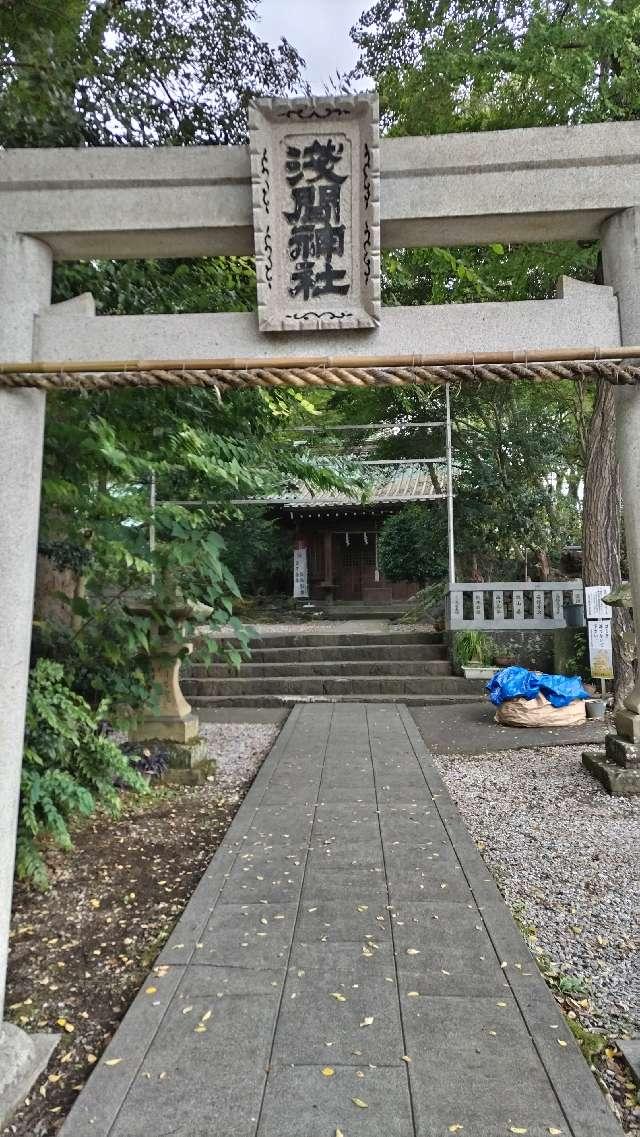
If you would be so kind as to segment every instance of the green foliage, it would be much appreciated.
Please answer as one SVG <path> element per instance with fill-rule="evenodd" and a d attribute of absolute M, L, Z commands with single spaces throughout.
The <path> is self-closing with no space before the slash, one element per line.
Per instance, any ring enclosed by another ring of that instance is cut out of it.
<path fill-rule="evenodd" d="M 411 624 L 442 620 L 444 613 L 444 602 L 449 580 L 445 578 L 418 591 L 400 618 L 400 622 Z"/>
<path fill-rule="evenodd" d="M 572 646 L 567 656 L 561 660 L 559 669 L 562 674 L 569 677 L 586 675 L 589 671 L 589 658 L 587 634 L 583 629 L 571 629 Z"/>
<path fill-rule="evenodd" d="M 493 661 L 496 651 L 496 645 L 490 635 L 480 629 L 470 629 L 456 632 L 454 636 L 454 653 L 456 662 L 460 665 L 466 666 L 470 665 L 489 666 Z"/>
<path fill-rule="evenodd" d="M 576 1039 L 586 1060 L 591 1064 L 598 1055 L 604 1050 L 607 1045 L 607 1040 L 606 1036 L 589 1030 L 583 1026 L 578 1020 L 567 1018 L 567 1025 Z"/>
<path fill-rule="evenodd" d="M 107 695 L 113 719 L 149 700 L 149 638 L 156 623 L 167 633 L 191 635 L 196 621 L 169 617 L 170 610 L 193 601 L 211 607 L 210 631 L 230 622 L 243 644 L 247 635 L 231 613 L 239 593 L 222 533 L 240 525 L 243 511 L 233 503 L 300 480 L 325 486 L 346 484 L 344 478 L 293 452 L 279 428 L 314 411 L 301 392 L 242 391 L 220 403 L 214 392 L 160 390 L 61 395 L 48 400 L 40 547 L 59 565 L 83 578 L 70 604 L 71 628 L 42 625 L 36 629 L 34 656 L 62 661 L 70 682 L 94 707 Z M 244 143 L 249 100 L 259 93 L 286 93 L 298 84 L 302 60 L 284 39 L 273 49 L 254 32 L 257 7 L 251 0 L 62 0 L 57 6 L 37 0 L 6 0 L 0 7 L 0 146 Z M 101 314 L 132 314 L 252 310 L 256 303 L 254 263 L 250 257 L 215 257 L 198 259 L 107 261 L 58 265 L 54 280 L 55 302 L 90 291 Z M 151 598 L 152 614 L 131 613 L 131 601 Z M 150 485 L 156 479 L 158 504 L 150 506 Z M 213 652 L 220 642 L 213 635 L 206 642 Z"/>
<path fill-rule="evenodd" d="M 94 715 L 85 701 L 71 690 L 66 682 L 62 665 L 42 659 L 31 672 L 27 711 L 17 851 L 17 872 L 20 877 L 30 879 L 40 888 L 47 887 L 48 877 L 40 842 L 45 836 L 65 851 L 73 846 L 68 822 L 76 815 L 88 816 L 100 805 L 116 816 L 121 802 L 115 783 L 139 793 L 146 792 L 146 784 L 115 744 L 100 733 L 99 720 L 102 708 Z"/>
<path fill-rule="evenodd" d="M 290 531 L 284 531 L 276 521 L 268 519 L 260 507 L 249 507 L 244 509 L 241 519 L 229 521 L 221 531 L 225 542 L 225 560 L 234 576 L 243 595 L 291 593 L 292 559 L 292 535 Z"/>
<path fill-rule="evenodd" d="M 379 554 L 380 566 L 385 576 L 391 581 L 416 580 L 422 582 L 439 578 L 447 573 L 447 526 L 446 511 L 440 501 L 428 504 L 418 502 L 403 506 L 401 510 L 385 519 L 379 535 Z"/>
<path fill-rule="evenodd" d="M 6 0 L 0 7 L 0 143 L 4 146 L 50 146 L 244 143 L 250 98 L 260 94 L 285 94 L 300 82 L 302 59 L 284 38 L 274 48 L 259 38 L 252 26 L 258 6 L 250 0 L 96 0 Z"/>
<path fill-rule="evenodd" d="M 183 313 L 210 311 L 238 312 L 255 310 L 256 304 L 256 283 L 254 262 L 252 257 L 209 257 L 194 259 L 110 261 L 102 260 L 80 263 L 65 263 L 56 265 L 53 294 L 54 303 L 89 291 L 93 294 L 98 313 L 116 315 Z"/>
<path fill-rule="evenodd" d="M 388 134 L 422 135 L 638 118 L 640 114 L 640 9 L 635 0 L 538 0 L 523 7 L 514 0 L 423 4 L 417 0 L 377 0 L 363 15 L 351 34 L 361 53 L 354 75 L 372 77 L 380 92 L 382 116 Z M 455 453 L 461 469 L 456 481 L 456 530 L 459 554 L 473 573 L 521 575 L 528 550 L 553 558 L 564 542 L 577 539 L 581 520 L 577 488 L 582 477 L 593 394 L 555 382 L 536 389 L 483 387 L 458 392 L 453 400 Z M 540 243 L 535 245 L 394 251 L 383 257 L 383 290 L 387 304 L 415 304 L 547 298 L 555 294 L 555 280 L 563 274 L 589 281 L 597 280 L 597 248 L 594 244 Z M 368 409 L 371 420 L 427 417 L 425 397 L 419 411 L 414 398 L 372 392 Z M 417 434 L 412 438 L 413 454 L 425 438 Z M 584 525 L 603 525 L 599 518 L 584 517 Z"/>
<path fill-rule="evenodd" d="M 361 18 L 352 35 L 361 52 L 356 74 L 373 76 L 380 90 L 383 118 L 393 134 L 426 134 L 465 130 L 477 131 L 638 117 L 640 109 L 640 87 L 636 81 L 640 56 L 640 15 L 636 0 L 536 0 L 524 7 L 516 0 L 459 0 L 454 5 L 442 2 L 426 5 L 418 0 L 378 0 Z"/>
<path fill-rule="evenodd" d="M 77 625 L 70 639 L 52 636 L 52 629 L 40 629 L 40 651 L 45 653 L 48 639 L 57 657 L 68 659 L 80 688 L 92 704 L 108 694 L 114 712 L 138 706 L 149 695 L 145 688 L 151 623 L 161 624 L 167 633 L 192 635 L 199 618 L 169 617 L 170 610 L 191 601 L 210 606 L 209 629 L 230 623 L 243 644 L 248 635 L 232 612 L 240 591 L 229 566 L 223 531 L 236 532 L 244 511 L 233 502 L 286 488 L 292 481 L 346 488 L 350 483 L 337 469 L 311 460 L 279 435 L 278 423 L 298 413 L 299 402 L 290 396 L 250 391 L 219 404 L 208 391 L 186 393 L 130 391 L 103 396 L 63 396 L 51 398 L 46 434 L 42 524 L 44 542 L 86 543 L 90 554 L 84 569 L 86 594 L 69 601 Z M 247 541 L 245 532 L 246 556 L 239 558 L 236 538 L 236 562 L 249 577 L 261 553 L 260 542 Z M 130 602 L 137 597 L 153 600 L 152 614 L 131 613 Z M 272 535 L 266 522 L 258 527 L 264 555 Z M 224 641 L 210 635 L 204 646 L 211 652 L 224 651 Z M 155 476 L 158 502 L 152 507 L 149 488 Z M 150 547 L 150 525 L 155 527 L 155 548 Z"/>

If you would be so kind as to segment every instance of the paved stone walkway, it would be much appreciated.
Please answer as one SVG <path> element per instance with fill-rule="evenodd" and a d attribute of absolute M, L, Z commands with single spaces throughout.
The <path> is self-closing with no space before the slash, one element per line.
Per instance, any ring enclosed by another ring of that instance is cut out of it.
<path fill-rule="evenodd" d="M 413 722 L 404 706 L 297 705 L 167 945 L 62 1130 L 63 1137 L 369 1137 L 508 1137 L 512 1133 L 538 1137 L 621 1137 L 619 1130 L 437 773 Z"/>

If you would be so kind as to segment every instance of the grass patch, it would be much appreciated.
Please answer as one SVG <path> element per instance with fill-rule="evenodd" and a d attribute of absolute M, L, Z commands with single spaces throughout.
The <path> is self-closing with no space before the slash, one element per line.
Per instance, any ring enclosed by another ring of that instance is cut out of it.
<path fill-rule="evenodd" d="M 588 1030 L 581 1025 L 577 1019 L 566 1018 L 567 1025 L 578 1042 L 585 1058 L 591 1064 L 596 1056 L 602 1052 L 607 1045 L 607 1039 L 602 1035 Z"/>

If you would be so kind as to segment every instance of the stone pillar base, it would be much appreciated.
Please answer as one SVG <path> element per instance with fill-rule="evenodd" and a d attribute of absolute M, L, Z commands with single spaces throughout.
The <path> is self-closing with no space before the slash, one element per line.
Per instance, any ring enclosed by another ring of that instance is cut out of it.
<path fill-rule="evenodd" d="M 584 767 L 599 780 L 607 791 L 613 796 L 622 796 L 640 794 L 640 767 L 628 768 L 621 767 L 607 759 L 605 751 L 584 751 L 582 757 Z"/>
<path fill-rule="evenodd" d="M 616 734 L 610 733 L 606 735 L 604 750 L 586 750 L 582 756 L 583 765 L 601 782 L 611 795 L 629 795 L 640 794 L 640 716 L 622 708 L 615 713 Z"/>
<path fill-rule="evenodd" d="M 615 712 L 614 717 L 617 735 L 626 740 L 638 746 L 640 745 L 640 715 L 633 712 L 625 708 L 621 708 Z"/>
<path fill-rule="evenodd" d="M 27 1034 L 16 1026 L 6 1022 L 0 1024 L 0 1126 L 4 1127 L 9 1121 L 12 1115 L 28 1094 L 36 1080 L 44 1070 L 58 1042 L 60 1035 L 43 1033 Z"/>

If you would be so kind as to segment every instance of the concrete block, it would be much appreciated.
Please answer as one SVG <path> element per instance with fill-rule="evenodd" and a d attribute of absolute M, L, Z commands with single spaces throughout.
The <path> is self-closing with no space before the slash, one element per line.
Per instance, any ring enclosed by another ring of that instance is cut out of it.
<path fill-rule="evenodd" d="M 622 1137 L 622 1131 L 594 1078 L 587 1076 L 588 1068 L 577 1044 L 561 1015 L 554 1014 L 543 1023 L 533 1023 L 527 1019 L 532 1037 L 572 1132 L 583 1137 Z M 567 1043 L 562 1048 L 558 1044 L 558 1038 Z"/>
<path fill-rule="evenodd" d="M 242 904 L 257 901 L 278 904 L 297 901 L 301 889 L 305 863 L 305 854 L 296 852 L 282 855 L 279 847 L 277 853 L 267 858 L 247 852 L 240 855 L 230 872 L 220 895 L 220 904 Z"/>
<path fill-rule="evenodd" d="M 326 941 L 318 940 L 309 942 L 299 939 L 294 942 L 291 958 L 291 966 L 295 969 L 327 971 L 336 976 L 343 972 L 356 977 L 374 975 L 383 976 L 386 982 L 390 978 L 395 982 L 395 968 L 393 946 L 390 939 L 365 939 L 358 941 Z"/>
<path fill-rule="evenodd" d="M 608 792 L 614 796 L 634 795 L 640 793 L 640 767 L 622 767 L 608 760 L 604 751 L 584 751 L 582 757 L 583 766 L 599 780 Z"/>
<path fill-rule="evenodd" d="M 338 1065 L 332 1077 L 323 1077 L 320 1066 L 315 1065 L 310 1067 L 274 1068 L 269 1072 L 264 1103 L 257 1137 L 328 1137 L 339 1129 L 348 1137 L 373 1137 L 378 1134 L 388 1137 L 406 1137 L 413 1132 L 406 1068 L 398 1066 L 370 1068 L 357 1065 Z M 354 1102 L 354 1097 L 365 1101 L 367 1108 L 360 1108 Z"/>
<path fill-rule="evenodd" d="M 315 904 L 320 901 L 338 898 L 351 899 L 366 895 L 378 895 L 385 899 L 387 894 L 384 870 L 378 865 L 362 868 L 344 868 L 309 867 L 305 876 L 303 892 L 303 904 Z"/>
<path fill-rule="evenodd" d="M 608 733 L 605 737 L 605 753 L 608 760 L 622 767 L 629 768 L 640 767 L 640 747 L 635 743 L 628 741 L 624 738 L 612 733 Z"/>
<path fill-rule="evenodd" d="M 7 1125 L 14 1112 L 22 1103 L 47 1065 L 55 1049 L 60 1038 L 59 1034 L 38 1033 L 28 1034 L 13 1024 L 6 1022 L 0 1022 L 0 1125 Z"/>
<path fill-rule="evenodd" d="M 622 1038 L 617 1040 L 617 1044 L 629 1066 L 636 1082 L 640 1086 L 640 1039 L 636 1038 L 634 1039 Z"/>
<path fill-rule="evenodd" d="M 552 1127 L 566 1131 L 566 1121 L 515 1003 L 507 993 L 468 1000 L 454 997 L 416 997 L 403 1000 L 403 1011 L 407 1051 L 413 1058 L 409 1071 L 418 1137 L 429 1137 L 436 1133 L 447 1133 L 451 1124 L 462 1124 L 465 1131 L 485 1137 L 501 1137 L 515 1127 L 542 1134 Z"/>
<path fill-rule="evenodd" d="M 288 975 L 274 1041 L 274 1060 L 279 1063 L 297 1065 L 350 1064 L 356 1050 L 359 1062 L 393 1066 L 403 1052 L 399 1004 L 394 984 L 387 983 L 383 977 L 369 973 L 362 967 L 352 974 L 336 974 L 330 970 L 312 971 L 305 969 L 302 975 L 293 970 Z M 374 1017 L 370 1027 L 360 1026 L 366 1017 Z M 334 1044 L 329 1048 L 325 1045 L 328 1040 Z"/>
<path fill-rule="evenodd" d="M 203 932 L 194 954 L 194 962 L 232 967 L 271 969 L 286 966 L 298 903 L 261 904 L 257 903 L 218 904 Z"/>
<path fill-rule="evenodd" d="M 620 708 L 614 712 L 614 718 L 617 734 L 622 738 L 632 743 L 637 746 L 640 745 L 640 715 L 637 714 L 624 708 Z"/>
<path fill-rule="evenodd" d="M 390 941 L 391 931 L 386 898 L 377 890 L 346 898 L 331 899 L 301 904 L 296 937 L 297 942 L 304 943 L 325 942 L 329 944 L 352 942 L 363 944 L 372 940 L 376 942 Z"/>

